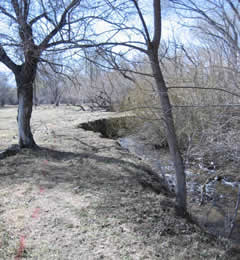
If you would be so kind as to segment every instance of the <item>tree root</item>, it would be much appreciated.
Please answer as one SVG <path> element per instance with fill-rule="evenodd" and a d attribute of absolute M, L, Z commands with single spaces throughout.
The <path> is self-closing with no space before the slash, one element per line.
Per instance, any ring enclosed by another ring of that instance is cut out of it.
<path fill-rule="evenodd" d="M 19 145 L 13 144 L 15 145 L 12 145 L 8 148 L 5 150 L 1 152 L 0 153 L 0 160 L 3 159 L 7 158 L 7 157 L 16 155 L 20 150 L 20 149 Z"/>

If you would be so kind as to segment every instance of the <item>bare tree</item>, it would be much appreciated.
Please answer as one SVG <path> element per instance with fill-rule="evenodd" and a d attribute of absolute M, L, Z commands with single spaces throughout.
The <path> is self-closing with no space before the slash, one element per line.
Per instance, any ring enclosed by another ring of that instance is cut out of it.
<path fill-rule="evenodd" d="M 154 20 L 154 35 L 151 41 L 150 36 L 137 1 L 133 1 L 138 11 L 139 16 L 142 22 L 143 27 L 146 34 L 147 54 L 150 60 L 152 68 L 153 73 L 160 98 L 162 108 L 164 116 L 166 127 L 167 139 L 169 147 L 173 160 L 176 172 L 176 177 L 177 183 L 176 187 L 177 205 L 177 213 L 183 216 L 186 212 L 186 184 L 184 168 L 184 164 L 179 150 L 177 138 L 174 125 L 173 117 L 168 92 L 162 73 L 159 63 L 158 54 L 161 36 L 161 6 L 159 0 L 153 0 Z"/>
<path fill-rule="evenodd" d="M 127 68 L 126 70 L 119 65 L 118 58 L 126 61 L 128 60 L 129 52 L 134 51 L 134 52 L 139 51 L 149 58 L 152 73 L 147 74 L 154 78 L 160 101 L 163 114 L 163 118 L 166 128 L 167 139 L 171 155 L 174 163 L 176 174 L 176 213 L 183 216 L 186 214 L 187 207 L 186 194 L 186 184 L 183 160 L 179 148 L 174 123 L 171 104 L 169 99 L 168 90 L 161 70 L 159 58 L 159 52 L 161 36 L 161 0 L 153 0 L 151 9 L 153 13 L 153 27 L 151 22 L 149 27 L 144 13 L 148 13 L 143 7 L 148 8 L 147 2 L 142 3 L 136 0 L 130 0 L 126 2 L 124 0 L 125 8 L 119 8 L 111 1 L 112 6 L 115 13 L 115 21 L 103 21 L 114 27 L 117 32 L 121 31 L 122 33 L 126 32 L 126 37 L 130 40 L 122 42 L 117 39 L 113 46 L 122 46 L 128 48 L 127 50 L 116 54 L 117 58 L 116 59 L 111 59 L 111 64 L 122 73 L 125 78 L 131 78 L 128 73 L 128 71 L 133 72 L 134 69 L 130 70 Z M 111 51 L 111 54 L 114 53 L 114 47 Z M 106 2 L 110 4 L 110 0 Z M 133 35 L 136 35 L 135 40 Z M 151 37 L 151 30 L 153 34 Z"/>
<path fill-rule="evenodd" d="M 30 122 L 32 111 L 33 89 L 33 85 L 36 75 L 38 63 L 47 59 L 47 53 L 58 53 L 65 50 L 78 43 L 78 48 L 81 45 L 85 47 L 89 45 L 89 41 L 85 39 L 85 28 L 87 24 L 84 18 L 84 12 L 87 5 L 80 0 L 63 0 L 59 1 L 45 0 L 34 1 L 32 0 L 7 0 L 0 3 L 0 21 L 6 25 L 6 30 L 2 30 L 0 42 L 0 61 L 4 64 L 14 73 L 16 81 L 18 93 L 18 116 L 19 146 L 22 148 L 33 148 L 37 147 L 31 131 Z"/>

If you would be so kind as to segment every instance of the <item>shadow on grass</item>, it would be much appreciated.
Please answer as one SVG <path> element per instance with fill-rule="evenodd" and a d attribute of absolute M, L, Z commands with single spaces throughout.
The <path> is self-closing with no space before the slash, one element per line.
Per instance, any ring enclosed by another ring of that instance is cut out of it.
<path fill-rule="evenodd" d="M 13 184 L 18 183 L 31 181 L 30 179 L 36 179 L 36 185 L 40 179 L 46 183 L 51 184 L 51 188 L 57 187 L 61 183 L 71 185 L 58 187 L 63 191 L 72 192 L 76 199 L 85 197 L 90 195 L 94 198 L 89 205 L 84 208 L 79 208 L 68 200 L 69 193 L 66 193 L 66 202 L 62 202 L 63 207 L 69 208 L 72 214 L 81 220 L 82 225 L 90 226 L 93 220 L 97 230 L 97 235 L 106 238 L 111 237 L 116 241 L 120 240 L 124 241 L 124 246 L 123 251 L 127 248 L 131 252 L 131 246 L 136 247 L 132 244 L 133 236 L 135 242 L 140 241 L 141 246 L 152 248 L 153 254 L 150 259 L 169 259 L 170 255 L 166 255 L 162 254 L 164 248 L 160 247 L 164 240 L 165 242 L 177 236 L 179 243 L 179 248 L 190 247 L 196 233 L 195 226 L 188 224 L 184 219 L 174 217 L 174 199 L 162 195 L 163 193 L 169 195 L 168 191 L 162 182 L 164 181 L 150 169 L 135 158 L 135 161 L 130 159 L 127 153 L 121 159 L 110 157 L 88 152 L 79 153 L 62 151 L 46 148 L 42 148 L 38 151 L 22 150 L 15 156 L 10 157 L 3 161 L 9 169 L 13 169 L 14 175 L 2 176 L 3 171 L 0 167 L 0 180 L 9 177 Z M 6 187 L 10 182 L 0 183 Z M 209 242 L 206 238 L 205 243 L 207 248 Z M 198 239 L 202 239 L 200 235 Z"/>
<path fill-rule="evenodd" d="M 24 149 L 20 150 L 16 156 L 11 157 L 8 162 L 10 170 L 12 168 L 11 164 L 21 169 L 21 166 L 32 168 L 33 172 L 40 168 L 39 159 L 45 160 L 45 164 L 42 168 L 46 171 L 45 177 L 49 176 L 51 181 L 57 180 L 56 184 L 60 181 L 72 182 L 77 177 L 81 177 L 81 171 L 88 171 L 89 178 L 91 178 L 91 173 L 98 171 L 104 172 L 104 168 L 109 167 L 113 170 L 117 167 L 120 167 L 119 171 L 128 172 L 129 176 L 136 179 L 143 187 L 151 189 L 156 193 L 163 193 L 170 196 L 173 195 L 169 190 L 164 181 L 158 174 L 151 170 L 151 168 L 141 163 L 140 161 L 136 163 L 129 160 L 129 155 L 126 154 L 124 159 L 119 159 L 112 157 L 98 155 L 97 153 L 93 152 L 81 152 L 83 153 L 68 152 L 51 149 L 42 146 L 40 149 L 34 150 Z M 13 179 L 18 172 L 10 172 L 8 173 L 0 173 L 0 177 L 11 175 Z M 70 160 L 75 160 L 75 167 L 71 167 Z M 33 159 L 36 163 L 37 158 L 37 163 L 35 166 L 31 164 Z M 121 176 L 120 172 L 113 175 L 116 177 Z M 21 177 L 25 177 L 24 171 Z M 97 166 L 101 163 L 101 167 Z M 104 150 L 104 147 L 100 148 Z"/>

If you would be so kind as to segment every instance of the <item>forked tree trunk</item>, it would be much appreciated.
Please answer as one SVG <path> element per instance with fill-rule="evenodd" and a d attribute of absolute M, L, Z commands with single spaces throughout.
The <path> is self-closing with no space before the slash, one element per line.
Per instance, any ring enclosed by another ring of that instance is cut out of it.
<path fill-rule="evenodd" d="M 37 148 L 37 146 L 34 140 L 31 130 L 30 122 L 32 113 L 33 101 L 33 83 L 35 78 L 36 72 L 36 67 L 35 69 L 33 65 L 30 70 L 25 68 L 25 72 L 25 73 L 20 72 L 20 73 L 16 75 L 17 88 L 18 96 L 18 114 L 17 118 L 19 137 L 19 144 L 20 148 Z M 27 74 L 26 72 L 27 70 L 28 72 Z"/>
<path fill-rule="evenodd" d="M 183 160 L 179 148 L 175 128 L 174 123 L 171 106 L 170 102 L 167 88 L 163 77 L 162 72 L 160 67 L 157 53 L 155 54 L 152 52 L 149 56 L 154 77 L 159 95 L 165 123 L 166 127 L 167 142 L 168 142 L 170 153 L 173 160 L 176 173 L 176 213 L 181 216 L 185 216 L 187 212 L 186 191 L 186 181 Z"/>

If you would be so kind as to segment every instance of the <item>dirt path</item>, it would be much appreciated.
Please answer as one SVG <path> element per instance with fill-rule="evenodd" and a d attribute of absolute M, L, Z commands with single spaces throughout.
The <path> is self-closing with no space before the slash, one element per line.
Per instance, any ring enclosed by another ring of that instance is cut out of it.
<path fill-rule="evenodd" d="M 174 217 L 173 199 L 161 194 L 156 194 L 150 189 L 139 184 L 139 179 L 149 178 L 149 169 L 137 158 L 120 148 L 114 140 L 101 138 L 99 134 L 83 130 L 75 127 L 78 120 L 87 120 L 98 115 L 93 113 L 76 111 L 76 109 L 63 107 L 58 109 L 37 109 L 33 114 L 32 126 L 36 141 L 42 147 L 41 151 L 31 152 L 27 150 L 23 150 L 15 156 L 0 161 L 0 259 L 30 259 L 53 260 L 105 259 L 232 259 L 230 253 L 226 253 L 221 243 L 201 233 L 194 225 L 188 224 L 185 220 Z M 0 111 L 0 145 L 3 149 L 14 142 L 13 138 L 17 133 L 15 122 L 16 114 L 16 108 L 8 108 Z"/>

